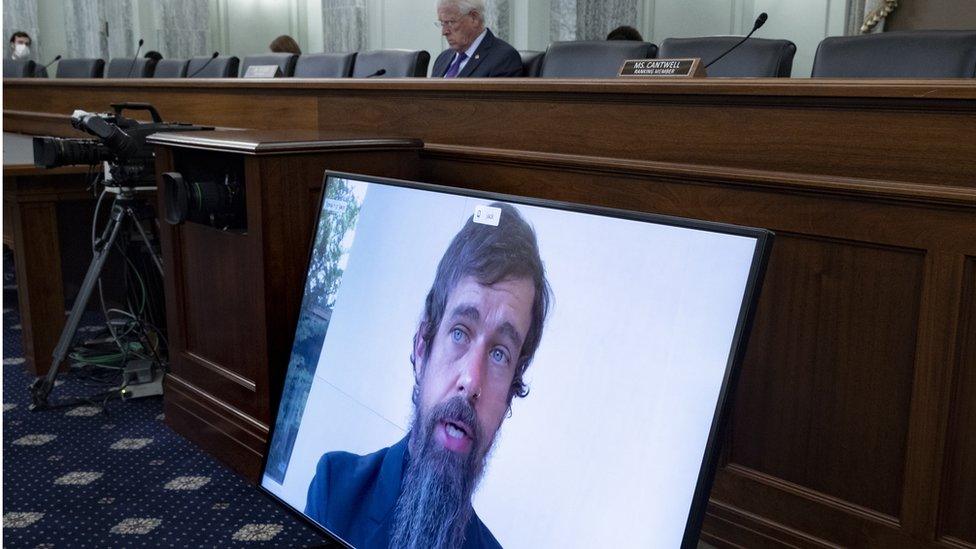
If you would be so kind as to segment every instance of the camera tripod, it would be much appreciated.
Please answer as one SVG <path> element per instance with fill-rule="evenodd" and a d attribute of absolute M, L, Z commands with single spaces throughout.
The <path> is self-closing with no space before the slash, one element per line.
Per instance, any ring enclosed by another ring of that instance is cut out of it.
<path fill-rule="evenodd" d="M 135 187 L 106 188 L 116 194 L 111 207 L 109 220 L 100 237 L 95 241 L 93 258 L 53 353 L 50 367 L 45 377 L 38 377 L 29 387 L 32 402 L 29 410 L 49 409 L 48 396 L 53 388 L 61 365 L 67 356 L 83 314 L 99 279 L 108 256 L 122 230 L 136 229 L 161 276 L 163 271 L 161 258 L 150 243 L 149 237 L 140 220 L 151 218 L 151 213 L 142 200 L 137 197 Z M 162 393 L 162 372 L 152 372 L 152 368 L 143 363 L 131 369 L 127 367 L 124 376 L 123 384 L 106 392 L 105 396 L 117 394 L 123 397 L 127 396 L 126 386 L 129 378 L 133 377 L 138 384 L 152 384 L 137 391 L 129 391 L 130 396 L 146 396 Z"/>

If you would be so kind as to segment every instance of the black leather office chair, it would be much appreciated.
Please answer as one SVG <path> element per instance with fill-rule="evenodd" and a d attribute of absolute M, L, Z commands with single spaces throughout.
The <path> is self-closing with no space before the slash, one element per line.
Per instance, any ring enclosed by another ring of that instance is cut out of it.
<path fill-rule="evenodd" d="M 523 77 L 538 77 L 540 73 L 541 68 L 544 57 L 544 52 L 538 51 L 532 51 L 527 50 L 523 51 L 519 51 L 523 66 Z"/>
<path fill-rule="evenodd" d="M 187 68 L 189 61 L 184 59 L 162 59 L 157 62 L 152 78 L 182 78 L 187 76 Z"/>
<path fill-rule="evenodd" d="M 377 50 L 358 53 L 355 59 L 352 76 L 358 78 L 375 76 L 380 70 L 386 73 L 376 76 L 385 78 L 396 77 L 426 77 L 431 54 L 423 50 L 394 50 Z"/>
<path fill-rule="evenodd" d="M 105 65 L 104 60 L 100 59 L 82 58 L 74 59 L 60 59 L 55 77 L 58 78 L 101 78 L 103 74 Z"/>
<path fill-rule="evenodd" d="M 793 60 L 796 50 L 795 44 L 788 40 L 751 38 L 707 68 L 707 76 L 714 77 L 787 77 L 791 75 Z M 734 45 L 742 40 L 742 37 L 730 36 L 714 36 L 694 38 L 668 38 L 662 42 L 658 54 L 659 58 L 701 58 L 703 65 L 713 61 Z"/>
<path fill-rule="evenodd" d="M 249 66 L 256 65 L 277 65 L 281 72 L 281 76 L 285 77 L 289 77 L 293 76 L 297 60 L 299 55 L 290 53 L 267 53 L 269 54 L 253 55 L 244 57 L 240 70 L 240 76 L 243 77 L 246 73 Z"/>
<path fill-rule="evenodd" d="M 651 43 L 636 41 L 612 40 L 614 41 L 579 41 L 553 42 L 546 51 L 539 76 L 546 78 L 560 77 L 565 78 L 609 78 L 616 77 L 625 60 L 655 58 L 657 54 L 657 46 Z"/>
<path fill-rule="evenodd" d="M 238 76 L 239 58 L 235 56 L 222 56 L 214 58 L 210 56 L 204 57 L 195 57 L 190 59 L 187 66 L 186 74 L 188 78 L 226 78 Z"/>
<path fill-rule="evenodd" d="M 299 57 L 295 66 L 294 77 L 299 78 L 343 78 L 352 76 L 354 64 L 357 55 L 355 51 L 350 53 L 338 53 L 304 54 Z"/>
<path fill-rule="evenodd" d="M 3 64 L 3 78 L 26 78 L 35 77 L 37 70 L 37 65 L 33 60 L 25 59 L 20 59 L 16 60 L 10 59 L 4 59 Z"/>
<path fill-rule="evenodd" d="M 819 45 L 813 65 L 812 76 L 834 78 L 971 78 L 976 77 L 976 31 L 903 31 L 855 36 L 826 37 Z"/>
<path fill-rule="evenodd" d="M 152 77 L 155 64 L 152 59 L 144 58 L 113 58 L 108 63 L 105 70 L 105 78 L 145 78 Z"/>

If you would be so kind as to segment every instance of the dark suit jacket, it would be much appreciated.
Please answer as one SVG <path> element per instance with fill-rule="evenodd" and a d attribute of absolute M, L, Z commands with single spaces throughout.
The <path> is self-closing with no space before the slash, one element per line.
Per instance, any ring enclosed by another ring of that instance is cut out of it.
<path fill-rule="evenodd" d="M 314 478 L 309 487 L 305 512 L 309 517 L 356 548 L 388 548 L 390 539 L 394 510 L 409 455 L 407 451 L 407 436 L 395 445 L 365 456 L 360 456 L 346 452 L 332 452 L 324 454 L 319 461 Z M 499 544 L 477 515 L 473 514 L 466 528 L 465 548 L 500 548 Z"/>
<path fill-rule="evenodd" d="M 497 37 L 488 29 L 485 36 L 473 55 L 467 62 L 457 77 L 518 77 L 523 75 L 523 67 L 519 53 L 510 45 Z M 433 77 L 443 77 L 447 72 L 456 52 L 452 49 L 447 49 L 438 56 L 435 62 L 431 73 Z"/>

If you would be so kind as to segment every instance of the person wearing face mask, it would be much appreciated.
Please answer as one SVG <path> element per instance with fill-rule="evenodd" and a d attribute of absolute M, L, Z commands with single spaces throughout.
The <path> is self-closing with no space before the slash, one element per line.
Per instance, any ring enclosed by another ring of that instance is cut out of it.
<path fill-rule="evenodd" d="M 10 59 L 17 60 L 30 58 L 31 54 L 30 45 L 31 47 L 31 38 L 26 32 L 18 31 L 12 34 L 9 40 L 10 54 Z"/>

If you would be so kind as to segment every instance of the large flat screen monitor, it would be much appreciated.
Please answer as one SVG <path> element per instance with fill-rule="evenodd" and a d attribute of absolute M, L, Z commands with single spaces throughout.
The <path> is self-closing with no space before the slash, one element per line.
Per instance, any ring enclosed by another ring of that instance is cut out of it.
<path fill-rule="evenodd" d="M 771 237 L 762 230 L 338 173 L 327 173 L 294 342 L 262 481 L 266 491 L 343 542 L 356 547 L 694 547 L 714 472 L 719 425 L 735 376 Z"/>

